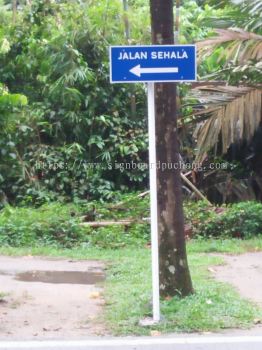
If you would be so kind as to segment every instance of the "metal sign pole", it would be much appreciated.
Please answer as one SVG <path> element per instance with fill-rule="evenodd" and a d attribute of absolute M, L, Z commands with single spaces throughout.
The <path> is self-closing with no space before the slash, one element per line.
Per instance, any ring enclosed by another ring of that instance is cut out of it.
<path fill-rule="evenodd" d="M 153 322 L 160 322 L 160 306 L 159 283 L 159 273 L 158 230 L 157 200 L 157 184 L 156 161 L 156 149 L 155 116 L 155 102 L 154 83 L 147 83 L 148 92 L 148 122 L 149 144 L 149 158 L 150 180 L 150 207 L 151 229 L 152 272 L 153 296 Z"/>
<path fill-rule="evenodd" d="M 196 49 L 196 45 L 152 45 L 140 46 L 135 45 L 131 46 L 111 46 L 109 51 L 110 55 L 110 83 L 147 83 L 148 93 L 149 152 L 150 174 L 150 201 L 151 223 L 152 264 L 153 303 L 153 320 L 142 320 L 141 325 L 146 325 L 158 322 L 160 321 L 160 302 L 159 279 L 159 258 L 158 235 L 157 195 L 156 152 L 155 109 L 154 83 L 161 82 L 177 82 L 181 81 L 186 82 L 196 81 L 197 77 L 197 70 Z"/>

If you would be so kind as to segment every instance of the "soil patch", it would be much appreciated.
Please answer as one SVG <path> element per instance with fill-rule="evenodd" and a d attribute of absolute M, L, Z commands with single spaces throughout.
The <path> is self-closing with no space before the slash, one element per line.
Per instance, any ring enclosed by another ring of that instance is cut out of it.
<path fill-rule="evenodd" d="M 262 252 L 255 252 L 253 253 L 246 253 L 241 255 L 233 256 L 223 254 L 222 256 L 226 264 L 219 266 L 215 266 L 213 269 L 215 278 L 223 282 L 227 282 L 234 286 L 242 296 L 256 303 L 262 308 Z"/>
<path fill-rule="evenodd" d="M 104 264 L 98 261 L 75 261 L 59 259 L 41 258 L 29 256 L 18 258 L 0 256 L 0 291 L 4 296 L 0 305 L 0 340 L 18 340 L 61 339 L 81 339 L 96 335 L 106 334 L 106 331 L 100 320 L 104 303 L 103 296 Z"/>

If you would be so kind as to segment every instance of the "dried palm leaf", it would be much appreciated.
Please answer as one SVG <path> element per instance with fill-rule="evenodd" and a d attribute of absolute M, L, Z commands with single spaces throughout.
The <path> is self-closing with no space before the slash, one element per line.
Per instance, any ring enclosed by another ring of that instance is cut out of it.
<path fill-rule="evenodd" d="M 245 31 L 241 29 L 236 28 L 232 29 L 215 29 L 215 31 L 218 35 L 214 37 L 198 42 L 197 45 L 199 57 L 201 59 L 207 55 L 213 54 L 214 48 L 222 45 L 232 43 L 226 49 L 223 53 L 223 57 L 226 57 L 227 60 L 232 59 L 240 61 L 238 62 L 243 62 L 251 59 L 258 60 L 262 59 L 262 36 L 257 34 Z"/>
<path fill-rule="evenodd" d="M 247 87 L 223 86 L 218 87 L 207 86 L 205 87 L 199 87 L 191 90 L 191 97 L 197 99 L 200 103 L 193 114 L 194 120 L 200 122 L 194 134 L 197 141 L 197 161 L 201 162 L 205 153 L 215 146 L 219 141 L 221 136 L 222 148 L 222 154 L 226 153 L 231 144 L 245 140 L 249 141 L 253 136 L 262 119 L 262 90 L 257 88 Z"/>
<path fill-rule="evenodd" d="M 247 32 L 242 29 L 234 28 L 236 29 L 217 29 L 213 30 L 218 34 L 218 36 L 201 41 L 197 43 L 198 48 L 206 47 L 207 46 L 219 44 L 224 43 L 230 41 L 234 41 L 238 40 L 240 41 L 253 40 L 257 40 L 261 41 L 262 40 L 262 36 L 254 33 Z"/>

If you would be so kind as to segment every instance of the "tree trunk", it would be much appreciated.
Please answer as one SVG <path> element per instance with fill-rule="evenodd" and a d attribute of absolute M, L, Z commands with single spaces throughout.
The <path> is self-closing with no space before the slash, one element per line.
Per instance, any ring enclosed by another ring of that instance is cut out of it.
<path fill-rule="evenodd" d="M 16 22 L 17 12 L 17 0 L 12 0 L 12 16 L 13 24 L 17 23 Z"/>
<path fill-rule="evenodd" d="M 193 289 L 187 259 L 184 229 L 184 221 L 182 191 L 179 163 L 179 146 L 177 128 L 176 103 L 176 83 L 158 83 L 155 88 L 156 102 L 156 133 L 157 163 L 166 166 L 166 170 L 157 169 L 158 203 L 159 253 L 160 275 L 160 294 L 164 297 L 178 295 L 185 296 L 193 293 Z M 174 25 L 173 4 L 173 0 L 150 0 L 152 31 L 152 40 L 153 44 L 174 44 L 174 35 L 173 31 Z M 177 165 L 175 168 L 167 169 L 170 164 Z"/>
<path fill-rule="evenodd" d="M 124 17 L 125 33 L 126 40 L 127 42 L 128 43 L 130 39 L 130 25 L 128 15 L 128 4 L 127 0 L 123 0 Z"/>

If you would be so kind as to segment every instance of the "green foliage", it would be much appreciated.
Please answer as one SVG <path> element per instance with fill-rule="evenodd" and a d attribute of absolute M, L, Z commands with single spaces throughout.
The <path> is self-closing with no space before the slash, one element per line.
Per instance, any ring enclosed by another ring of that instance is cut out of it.
<path fill-rule="evenodd" d="M 260 84 L 262 77 L 262 69 L 260 59 L 261 36 L 262 32 L 261 19 L 261 15 L 262 5 L 260 0 L 237 0 L 211 1 L 212 5 L 217 9 L 215 16 L 211 12 L 209 16 L 204 16 L 199 24 L 205 27 L 228 29 L 234 29 L 236 34 L 223 40 L 217 45 L 212 45 L 203 56 L 205 58 L 203 66 L 203 75 L 206 74 L 208 79 L 219 80 L 226 80 L 233 85 L 237 85 L 241 82 L 247 84 Z M 238 35 L 240 33 L 243 35 Z"/>
<path fill-rule="evenodd" d="M 184 206 L 185 218 L 186 222 L 191 223 L 191 224 L 196 226 L 199 224 L 203 224 L 208 221 L 211 220 L 216 217 L 216 214 L 213 207 L 209 207 L 206 202 L 201 200 L 202 201 L 187 201 Z"/>
<path fill-rule="evenodd" d="M 12 207 L 7 205 L 0 213 L 0 243 L 9 246 L 42 246 L 75 247 L 83 245 L 106 249 L 113 249 L 128 246 L 140 247 L 147 244 L 150 240 L 150 226 L 146 221 L 141 223 L 142 220 L 149 217 L 149 197 L 139 198 L 136 192 L 128 195 L 118 195 L 118 201 L 106 203 L 100 201 L 80 202 L 76 204 L 68 204 L 52 203 L 43 205 L 38 208 Z M 211 207 L 201 200 L 197 202 L 186 202 L 184 206 L 187 228 L 190 232 L 186 233 L 192 238 L 206 238 L 215 237 L 220 240 L 225 240 L 225 243 L 221 242 L 219 246 L 222 250 L 229 238 L 244 238 L 257 237 L 262 234 L 262 204 L 254 202 L 244 202 L 222 207 Z M 83 221 L 116 221 L 122 219 L 138 220 L 131 225 L 115 225 L 94 228 L 78 225 Z M 213 247 L 214 251 L 217 251 L 217 247 Z"/>
<path fill-rule="evenodd" d="M 84 227 L 79 224 L 83 221 L 83 217 L 88 218 L 92 216 L 92 221 L 102 221 L 115 220 L 123 218 L 136 218 L 142 217 L 147 214 L 147 209 L 148 203 L 147 199 L 141 199 L 141 204 L 136 208 L 131 206 L 137 198 L 136 194 L 128 195 L 124 196 L 123 206 L 112 209 L 113 204 L 108 204 L 95 201 L 76 204 L 70 204 L 52 203 L 43 205 L 38 208 L 32 208 L 20 207 L 14 208 L 7 205 L 0 213 L 0 244 L 14 247 L 23 246 L 29 246 L 33 247 L 38 245 L 45 246 L 52 246 L 69 248 L 81 246 L 92 246 L 100 248 L 120 248 L 124 246 L 143 246 L 149 241 L 149 224 L 134 224 L 130 226 L 112 226 L 96 228 Z"/>
<path fill-rule="evenodd" d="M 248 238 L 262 234 L 262 204 L 257 202 L 242 202 L 219 208 L 208 207 L 205 203 L 200 201 L 195 203 L 188 203 L 185 207 L 187 222 L 192 225 L 192 235 L 197 236 L 227 238 L 233 237 L 238 238 Z"/>
<path fill-rule="evenodd" d="M 202 26 L 203 19 L 207 18 L 211 16 L 217 16 L 221 13 L 221 9 L 215 9 L 207 5 L 203 8 L 198 5 L 196 1 L 192 0 L 182 2 L 180 14 L 180 29 L 179 40 L 181 44 L 193 43 L 203 39 L 212 33 L 212 30 L 207 26 Z"/>
<path fill-rule="evenodd" d="M 8 148 L 5 153 L 17 154 L 12 159 L 3 157 L 2 186 L 9 201 L 41 204 L 49 199 L 83 199 L 88 197 L 111 198 L 115 189 L 126 190 L 131 183 L 134 187 L 145 183 L 146 172 L 142 170 L 131 171 L 127 169 L 120 171 L 115 164 L 146 161 L 147 140 L 145 133 L 145 92 L 142 86 L 135 87 L 125 86 L 113 86 L 109 84 L 108 57 L 108 43 L 123 41 L 123 25 L 119 26 L 122 14 L 122 5 L 117 1 L 108 1 L 94 2 L 47 2 L 42 0 L 32 2 L 32 6 L 24 6 L 22 11 L 18 10 L 16 23 L 0 28 L 8 39 L 9 48 L 0 59 L 0 77 L 12 92 L 22 92 L 30 101 L 25 113 L 17 113 L 11 124 L 7 123 L 0 138 L 4 145 L 12 141 L 12 150 Z"/>
<path fill-rule="evenodd" d="M 79 218 L 70 215 L 74 214 L 77 209 L 76 207 L 71 205 L 65 206 L 58 204 L 52 204 L 43 206 L 37 209 L 27 208 L 14 208 L 7 206 L 0 213 L 0 244 L 3 245 L 18 247 L 19 246 L 30 246 L 47 245 L 59 247 L 68 247 L 77 246 L 86 241 L 88 239 L 79 225 Z"/>
<path fill-rule="evenodd" d="M 230 27 L 235 27 L 242 28 L 249 31 L 256 31 L 258 30 L 261 34 L 261 17 L 262 5 L 260 0 L 209 0 L 210 4 L 217 8 L 221 8 L 222 10 L 219 16 L 215 18 L 211 16 L 206 18 L 205 24 L 209 24 L 215 27 L 225 28 Z"/>
<path fill-rule="evenodd" d="M 122 165 L 147 162 L 146 98 L 144 86 L 109 85 L 108 46 L 116 44 L 145 44 L 151 41 L 149 0 L 128 0 L 129 10 L 124 13 L 122 0 L 51 1 L 41 0 L 20 1 L 16 12 L 12 11 L 12 2 L 0 0 L 0 83 L 0 128 L 0 183 L 5 202 L 40 205 L 54 200 L 65 201 L 78 201 L 97 198 L 112 200 L 115 196 L 115 191 L 137 190 L 145 187 L 148 181 L 148 172 L 144 169 L 130 169 Z M 190 43 L 212 36 L 215 23 L 224 28 L 230 25 L 239 26 L 243 23 L 244 28 L 260 34 L 259 19 L 259 0 L 253 0 L 248 3 L 241 0 L 238 5 L 233 1 L 201 1 L 187 0 L 181 2 L 179 42 Z M 261 78 L 261 64 L 252 60 L 239 65 L 236 59 L 228 61 L 225 53 L 231 52 L 230 46 L 222 44 L 200 62 L 199 76 L 210 76 L 236 83 L 240 80 L 244 82 L 259 82 Z M 183 114 L 192 114 L 192 105 L 181 108 Z M 131 34 L 129 40 L 125 36 L 125 26 L 128 22 Z M 184 86 L 180 90 L 182 96 L 187 93 Z"/>
<path fill-rule="evenodd" d="M 205 236 L 219 236 L 232 237 L 247 238 L 261 234 L 262 234 L 262 206 L 260 203 L 252 202 L 241 202 L 228 207 L 223 213 L 217 215 L 215 219 L 209 222 L 201 229 L 201 233 Z"/>

